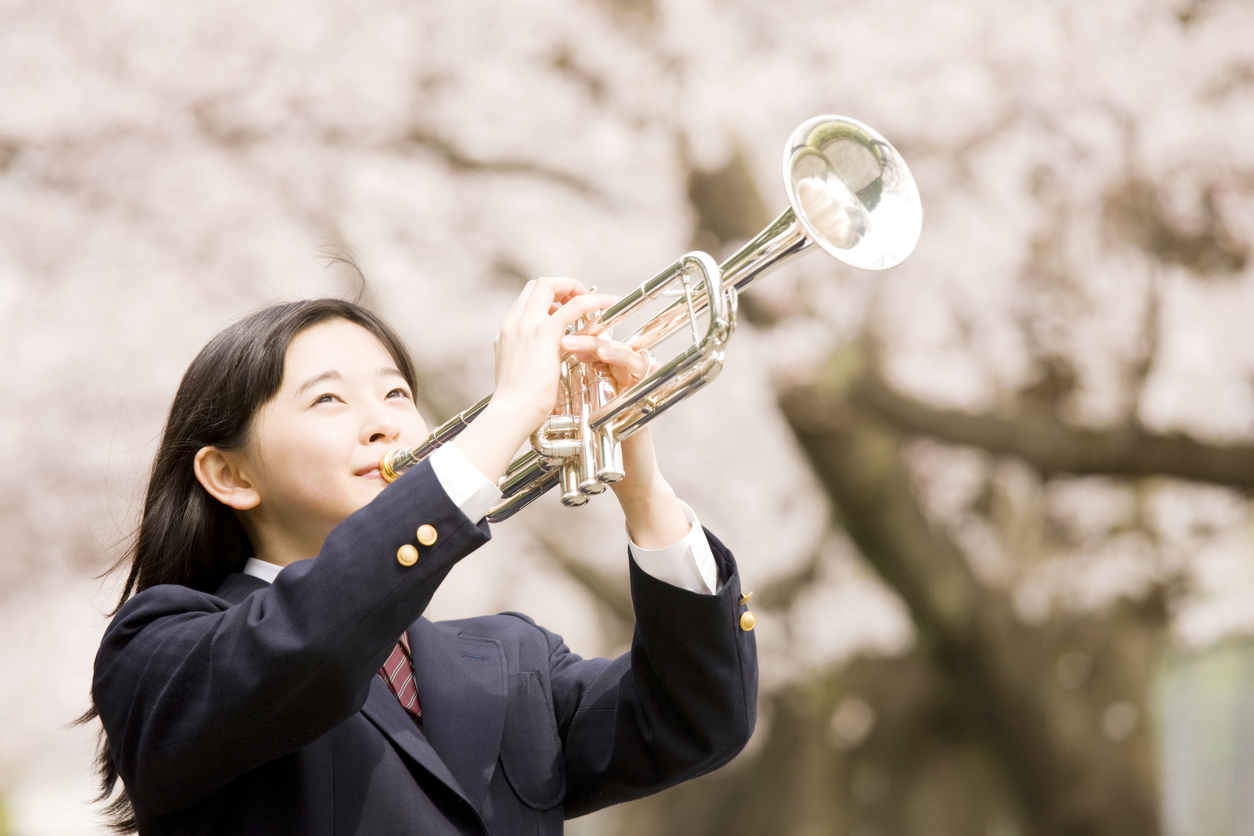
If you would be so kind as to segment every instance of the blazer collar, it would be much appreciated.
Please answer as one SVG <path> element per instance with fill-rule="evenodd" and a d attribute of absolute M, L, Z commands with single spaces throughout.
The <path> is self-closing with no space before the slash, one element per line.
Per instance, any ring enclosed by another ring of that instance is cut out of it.
<path fill-rule="evenodd" d="M 233 604 L 239 604 L 249 595 L 270 585 L 266 580 L 240 572 L 236 572 L 227 576 L 217 590 L 215 594 Z"/>

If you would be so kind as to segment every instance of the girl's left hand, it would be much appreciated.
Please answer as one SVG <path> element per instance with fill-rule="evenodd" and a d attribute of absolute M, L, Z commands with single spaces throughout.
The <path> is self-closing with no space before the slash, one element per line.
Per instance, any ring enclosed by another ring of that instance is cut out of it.
<path fill-rule="evenodd" d="M 647 426 L 621 442 L 625 477 L 611 486 L 623 509 L 633 541 L 640 547 L 648 549 L 664 548 L 680 540 L 688 533 L 690 526 L 673 490 L 660 474 L 649 429 Z M 620 392 L 640 381 L 652 370 L 649 355 L 634 350 L 623 343 L 592 335 L 573 335 L 562 338 L 561 347 L 581 361 L 608 370 Z"/>
<path fill-rule="evenodd" d="M 574 356 L 580 361 L 607 369 L 612 376 L 619 392 L 642 380 L 650 371 L 649 356 L 644 352 L 637 352 L 625 344 L 594 334 L 581 334 L 563 337 L 561 342 L 562 348 Z"/>

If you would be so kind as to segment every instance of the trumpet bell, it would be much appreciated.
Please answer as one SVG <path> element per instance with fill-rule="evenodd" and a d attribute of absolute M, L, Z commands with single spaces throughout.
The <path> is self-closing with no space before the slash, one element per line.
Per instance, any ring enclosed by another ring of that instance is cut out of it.
<path fill-rule="evenodd" d="M 856 120 L 838 116 L 819 116 L 806 121 L 795 130 L 786 145 L 783 163 L 785 185 L 793 212 L 810 240 L 838 260 L 860 269 L 881 270 L 896 266 L 912 252 L 920 236 L 922 224 L 921 203 L 917 187 L 901 155 L 880 134 Z"/>

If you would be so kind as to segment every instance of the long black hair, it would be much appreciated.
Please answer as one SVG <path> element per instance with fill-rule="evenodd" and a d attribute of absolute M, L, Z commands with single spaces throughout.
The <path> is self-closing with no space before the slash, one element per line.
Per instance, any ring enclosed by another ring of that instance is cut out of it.
<path fill-rule="evenodd" d="M 176 392 L 154 462 L 138 530 L 132 548 L 110 572 L 131 564 L 115 613 L 134 594 L 159 584 L 177 584 L 211 593 L 253 553 L 248 536 L 233 510 L 211 497 L 195 477 L 193 467 L 196 453 L 205 446 L 234 451 L 247 444 L 256 414 L 281 388 L 288 345 L 298 334 L 318 323 L 342 318 L 370 331 L 390 354 L 404 379 L 416 392 L 416 374 L 406 347 L 392 329 L 378 316 L 353 302 L 325 298 L 273 305 L 241 318 L 215 335 L 190 364 Z M 120 833 L 134 832 L 137 820 L 125 791 L 104 808 L 110 829 Z M 119 775 L 103 734 L 96 762 L 102 790 L 97 802 L 112 797 Z M 77 721 L 84 724 L 99 716 L 94 705 Z"/>

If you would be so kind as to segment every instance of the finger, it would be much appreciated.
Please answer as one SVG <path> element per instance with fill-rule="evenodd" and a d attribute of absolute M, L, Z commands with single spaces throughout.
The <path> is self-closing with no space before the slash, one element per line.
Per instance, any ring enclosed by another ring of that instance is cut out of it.
<path fill-rule="evenodd" d="M 632 385 L 646 376 L 649 371 L 649 363 L 646 358 L 621 343 L 603 340 L 596 350 L 597 361 L 606 366 L 620 389 Z"/>
<path fill-rule="evenodd" d="M 585 336 L 573 335 L 562 338 L 561 346 L 580 362 L 590 364 L 599 373 L 608 375 L 613 379 L 616 390 L 620 391 L 634 384 L 641 376 L 640 371 L 647 372 L 647 362 L 621 343 Z"/>
<path fill-rule="evenodd" d="M 551 315 L 551 319 L 563 329 L 576 322 L 579 318 L 587 316 L 597 311 L 606 309 L 615 303 L 615 297 L 602 294 L 587 294 L 574 297 L 567 302 L 557 311 Z"/>
<path fill-rule="evenodd" d="M 610 326 L 603 321 L 604 310 L 590 316 L 586 325 L 576 333 L 581 335 L 594 336 L 608 335 L 610 332 Z M 614 305 L 618 303 L 622 297 L 612 297 Z"/>
<path fill-rule="evenodd" d="M 644 355 L 633 350 L 621 343 L 610 341 L 603 341 L 597 349 L 597 359 L 611 367 L 624 369 L 637 379 L 643 378 L 649 371 L 649 359 Z"/>
<path fill-rule="evenodd" d="M 587 295 L 587 290 L 582 283 L 573 278 L 553 277 L 542 277 L 535 280 L 528 306 L 527 312 L 548 315 L 549 311 L 554 303 L 563 304 L 569 300 Z"/>
<path fill-rule="evenodd" d="M 605 362 L 597 364 L 607 371 L 614 381 L 616 391 L 620 393 L 636 383 L 638 379 L 629 369 L 624 366 Z"/>
<path fill-rule="evenodd" d="M 557 284 L 554 294 L 555 301 L 559 304 L 563 304 L 576 296 L 585 295 L 589 293 L 595 292 L 596 288 L 587 288 L 583 283 L 576 279 L 571 278 L 553 277 L 548 277 L 553 279 Z"/>
<path fill-rule="evenodd" d="M 513 321 L 520 317 L 527 306 L 536 284 L 536 280 L 530 280 L 525 284 L 523 289 L 513 303 L 510 310 L 505 318 L 505 322 Z"/>
<path fill-rule="evenodd" d="M 610 377 L 613 382 L 613 386 L 616 393 L 621 393 L 637 382 L 628 374 L 621 369 L 615 369 L 615 367 L 600 362 L 596 362 L 592 364 L 598 376 L 604 375 Z"/>
<path fill-rule="evenodd" d="M 582 362 L 595 362 L 597 350 L 604 341 L 594 336 L 580 334 L 563 337 L 561 345 L 564 350 L 575 356 Z"/>
<path fill-rule="evenodd" d="M 584 284 L 577 279 L 566 277 L 539 277 L 536 282 L 551 289 L 555 299 L 564 299 L 575 296 L 586 295 L 588 291 Z"/>
<path fill-rule="evenodd" d="M 625 366 L 638 377 L 649 372 L 649 357 L 645 353 L 636 351 L 624 343 L 604 338 L 579 334 L 563 337 L 561 343 L 562 348 L 584 362 L 608 362 Z"/>

